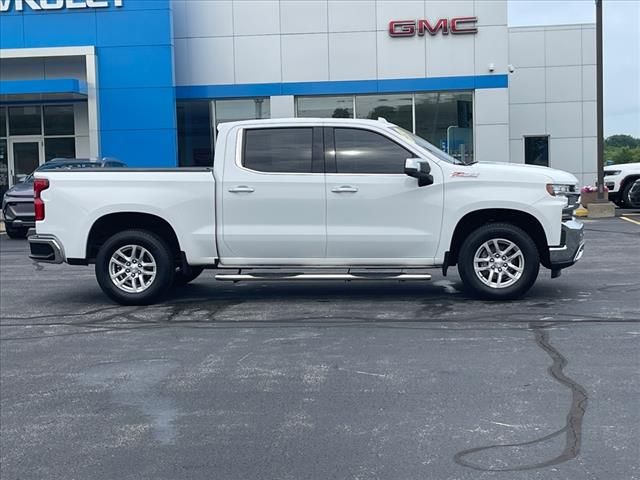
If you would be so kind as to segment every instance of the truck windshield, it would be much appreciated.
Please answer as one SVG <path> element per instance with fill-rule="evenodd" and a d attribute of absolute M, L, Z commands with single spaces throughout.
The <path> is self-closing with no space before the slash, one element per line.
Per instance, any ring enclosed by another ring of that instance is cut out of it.
<path fill-rule="evenodd" d="M 454 164 L 462 165 L 465 164 L 439 149 L 426 140 L 398 126 L 394 126 L 390 128 L 400 135 L 406 140 L 428 151 L 439 159 Z"/>

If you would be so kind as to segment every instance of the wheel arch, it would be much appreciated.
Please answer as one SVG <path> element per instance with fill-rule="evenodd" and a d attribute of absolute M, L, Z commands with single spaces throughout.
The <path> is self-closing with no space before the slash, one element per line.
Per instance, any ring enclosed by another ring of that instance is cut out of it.
<path fill-rule="evenodd" d="M 154 214 L 138 212 L 119 212 L 104 215 L 96 220 L 93 224 L 89 232 L 86 248 L 86 260 L 90 263 L 95 262 L 98 251 L 108 238 L 117 233 L 128 229 L 145 230 L 150 231 L 166 241 L 176 261 L 181 261 L 181 250 L 179 241 L 174 228 L 164 219 Z"/>
<path fill-rule="evenodd" d="M 531 237 L 536 245 L 542 265 L 548 268 L 550 264 L 548 244 L 544 229 L 539 220 L 529 213 L 523 211 L 510 209 L 481 209 L 468 213 L 459 220 L 454 230 L 448 252 L 446 256 L 446 266 L 453 266 L 457 264 L 461 246 L 469 234 L 479 227 L 491 223 L 506 223 L 511 224 L 520 228 Z"/>
<path fill-rule="evenodd" d="M 633 184 L 636 180 L 640 179 L 640 174 L 631 174 L 624 178 L 620 183 L 620 187 L 618 191 L 622 197 L 622 195 L 626 187 Z"/>

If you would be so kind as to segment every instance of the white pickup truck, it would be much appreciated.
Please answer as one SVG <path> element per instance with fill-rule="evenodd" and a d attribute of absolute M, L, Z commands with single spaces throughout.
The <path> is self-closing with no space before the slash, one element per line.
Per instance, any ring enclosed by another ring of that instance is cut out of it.
<path fill-rule="evenodd" d="M 467 289 L 483 298 L 506 299 L 523 295 L 536 280 L 540 264 L 551 270 L 553 278 L 580 259 L 584 246 L 582 225 L 571 217 L 579 199 L 576 177 L 565 172 L 543 167 L 490 163 L 463 164 L 422 139 L 384 120 L 274 119 L 221 124 L 219 128 L 213 168 L 50 171 L 35 174 L 36 231 L 29 236 L 32 260 L 75 265 L 95 264 L 96 279 L 105 293 L 120 304 L 146 304 L 162 299 L 173 284 L 190 282 L 206 268 L 216 269 L 215 279 L 232 281 L 301 280 L 428 280 L 427 269 L 456 266 Z"/>

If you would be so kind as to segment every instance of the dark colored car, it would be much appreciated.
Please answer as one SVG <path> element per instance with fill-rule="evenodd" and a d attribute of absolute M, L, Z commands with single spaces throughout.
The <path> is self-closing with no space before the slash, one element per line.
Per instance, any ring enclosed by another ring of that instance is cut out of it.
<path fill-rule="evenodd" d="M 2 207 L 7 235 L 11 238 L 25 238 L 29 228 L 35 227 L 34 191 L 33 192 L 34 174 L 32 173 L 22 182 L 15 185 L 6 192 L 3 198 Z M 105 158 L 100 160 L 82 159 L 54 159 L 49 161 L 37 168 L 35 172 L 60 169 L 103 168 L 123 168 L 127 165 L 116 159 Z"/>
<path fill-rule="evenodd" d="M 640 179 L 639 179 L 635 181 L 628 194 L 629 202 L 631 206 L 640 206 Z"/>

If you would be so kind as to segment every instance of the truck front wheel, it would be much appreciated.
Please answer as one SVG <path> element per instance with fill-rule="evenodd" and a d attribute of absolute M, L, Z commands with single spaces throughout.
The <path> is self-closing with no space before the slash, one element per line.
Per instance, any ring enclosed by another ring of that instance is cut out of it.
<path fill-rule="evenodd" d="M 529 235 L 520 228 L 510 224 L 502 223 L 484 225 L 472 232 L 462 244 L 458 257 L 458 271 L 466 287 L 481 298 L 499 300 L 518 298 L 525 294 L 536 280 L 539 270 L 540 259 L 536 245 Z"/>
<path fill-rule="evenodd" d="M 97 280 L 104 293 L 116 302 L 125 305 L 146 305 L 152 303 L 166 294 L 173 284 L 175 269 L 174 261 L 171 251 L 166 242 L 152 232 L 141 230 L 128 230 L 116 234 L 109 238 L 100 248 L 97 255 L 95 268 Z"/>

